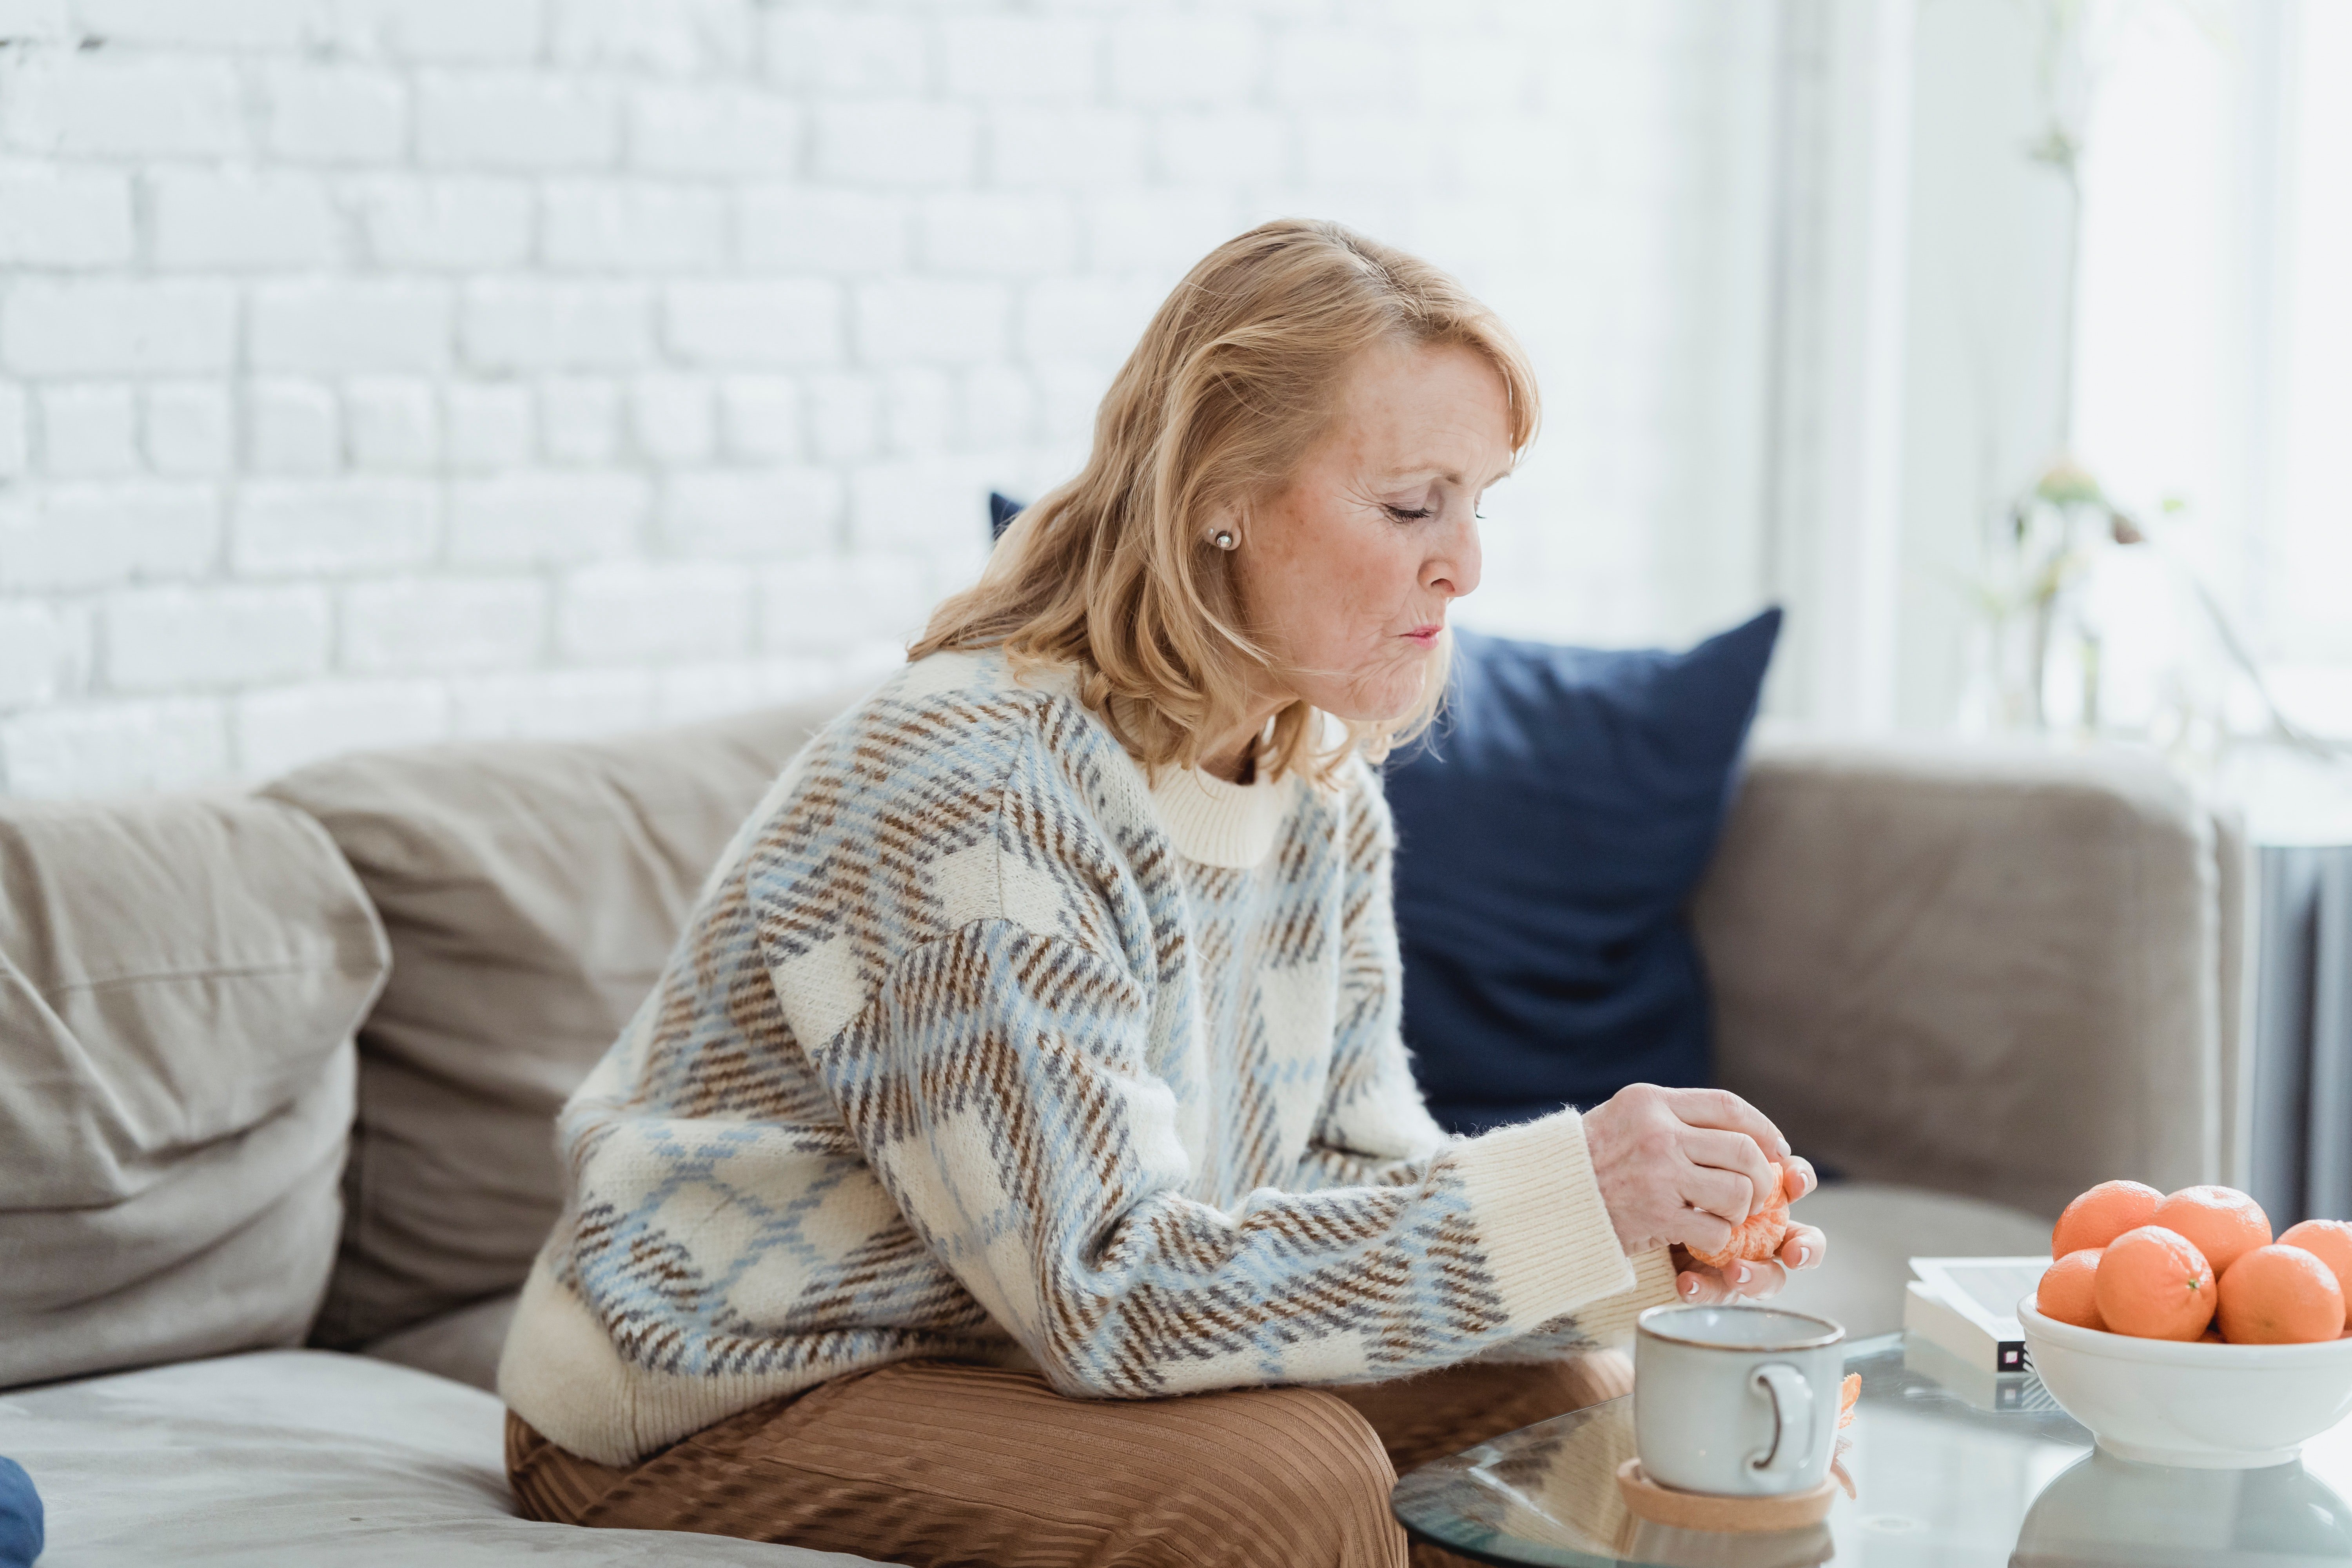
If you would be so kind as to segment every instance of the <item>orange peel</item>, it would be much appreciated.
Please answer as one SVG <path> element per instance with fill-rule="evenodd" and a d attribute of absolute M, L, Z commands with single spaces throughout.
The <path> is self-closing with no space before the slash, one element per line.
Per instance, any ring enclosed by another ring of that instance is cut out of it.
<path fill-rule="evenodd" d="M 1777 1161 L 1770 1164 L 1775 1179 L 1771 1196 L 1761 1208 L 1753 1211 L 1735 1228 L 1729 1242 L 1721 1249 L 1711 1252 L 1685 1247 L 1693 1261 L 1722 1272 L 1737 1261 L 1763 1262 L 1776 1258 L 1789 1227 L 1786 1171 Z"/>

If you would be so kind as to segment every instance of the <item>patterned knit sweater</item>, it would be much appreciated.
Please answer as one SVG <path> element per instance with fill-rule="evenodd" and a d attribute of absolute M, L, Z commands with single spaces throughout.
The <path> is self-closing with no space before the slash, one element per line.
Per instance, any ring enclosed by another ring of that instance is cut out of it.
<path fill-rule="evenodd" d="M 1466 1140 L 1443 1134 L 1420 1101 L 1398 1033 L 1400 974 L 1390 900 L 1391 824 L 1372 770 L 1352 763 L 1335 791 L 1294 777 L 1244 787 L 1176 770 L 1155 787 L 1061 674 L 1015 679 L 999 654 L 938 654 L 913 664 L 819 734 L 785 771 L 721 859 L 654 991 L 560 1118 L 568 1200 L 525 1288 L 499 1373 L 506 1402 L 552 1441 L 591 1460 L 622 1466 L 754 1404 L 850 1371 L 919 1355 L 1034 1367 L 1068 1395 L 1142 1397 L 1241 1385 L 1380 1380 L 1478 1356 L 1534 1360 L 1585 1347 L 1673 1294 L 1665 1253 L 1627 1258 L 1616 1242 L 1572 1111 Z"/>

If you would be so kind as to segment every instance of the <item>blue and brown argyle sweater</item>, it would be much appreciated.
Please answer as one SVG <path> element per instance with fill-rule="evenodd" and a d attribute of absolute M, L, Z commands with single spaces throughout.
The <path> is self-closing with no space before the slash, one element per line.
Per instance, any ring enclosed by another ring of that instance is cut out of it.
<path fill-rule="evenodd" d="M 1539 1359 L 1587 1347 L 1673 1292 L 1664 1252 L 1629 1259 L 1615 1239 L 1572 1111 L 1463 1140 L 1441 1132 L 1420 1100 L 1399 1033 L 1400 970 L 1391 900 L 1391 828 L 1374 770 L 1352 758 L 1327 787 L 1295 773 L 1238 786 L 1188 769 L 1150 779 L 1059 669 L 1016 675 L 1000 653 L 940 653 L 913 663 L 812 739 L 736 835 L 651 994 L 559 1120 L 568 1200 L 524 1290 L 499 1373 L 509 1405 L 553 1442 L 595 1462 L 621 1466 L 748 1407 L 845 1373 L 917 1355 L 1031 1367 L 1071 1396 L 1147 1397 L 1234 1386 L 1379 1381 L 1471 1358 Z"/>

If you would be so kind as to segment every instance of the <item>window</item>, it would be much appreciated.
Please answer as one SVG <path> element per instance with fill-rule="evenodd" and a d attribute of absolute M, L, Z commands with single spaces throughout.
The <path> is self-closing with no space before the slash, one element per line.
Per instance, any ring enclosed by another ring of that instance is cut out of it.
<path fill-rule="evenodd" d="M 2147 519 L 2161 552 L 2214 597 L 2264 670 L 2264 683 L 2287 718 L 2317 733 L 2352 740 L 2352 108 L 2340 85 L 2352 78 L 2352 7 L 2325 0 L 2288 0 L 2274 5 L 2109 5 L 2087 35 L 2097 86 L 2082 163 L 2084 199 L 2074 427 L 2083 461 L 2128 512 Z M 2160 612 L 2148 594 L 2118 610 L 2139 624 L 2113 648 L 2152 679 L 2177 601 Z M 2251 681 L 2238 681 L 2230 707 L 2233 729 L 2256 728 L 2263 717 Z"/>

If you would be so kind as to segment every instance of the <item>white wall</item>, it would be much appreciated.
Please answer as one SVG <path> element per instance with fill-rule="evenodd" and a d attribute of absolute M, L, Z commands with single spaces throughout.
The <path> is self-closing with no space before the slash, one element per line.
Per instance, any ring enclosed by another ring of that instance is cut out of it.
<path fill-rule="evenodd" d="M 1286 212 L 1338 216 L 1454 267 L 1517 324 L 1536 353 L 1550 406 L 1539 455 L 1492 498 L 1485 624 L 1591 641 L 1688 637 L 1756 602 L 1769 9 L 1734 0 L 1395 0 L 811 5 L 730 0 L 0 0 L 0 790 L 62 795 L 261 776 L 341 748 L 462 736 L 586 732 L 739 707 L 885 664 L 927 605 L 980 560 L 985 489 L 1034 493 L 1079 461 L 1098 393 L 1165 289 L 1216 240 Z"/>

